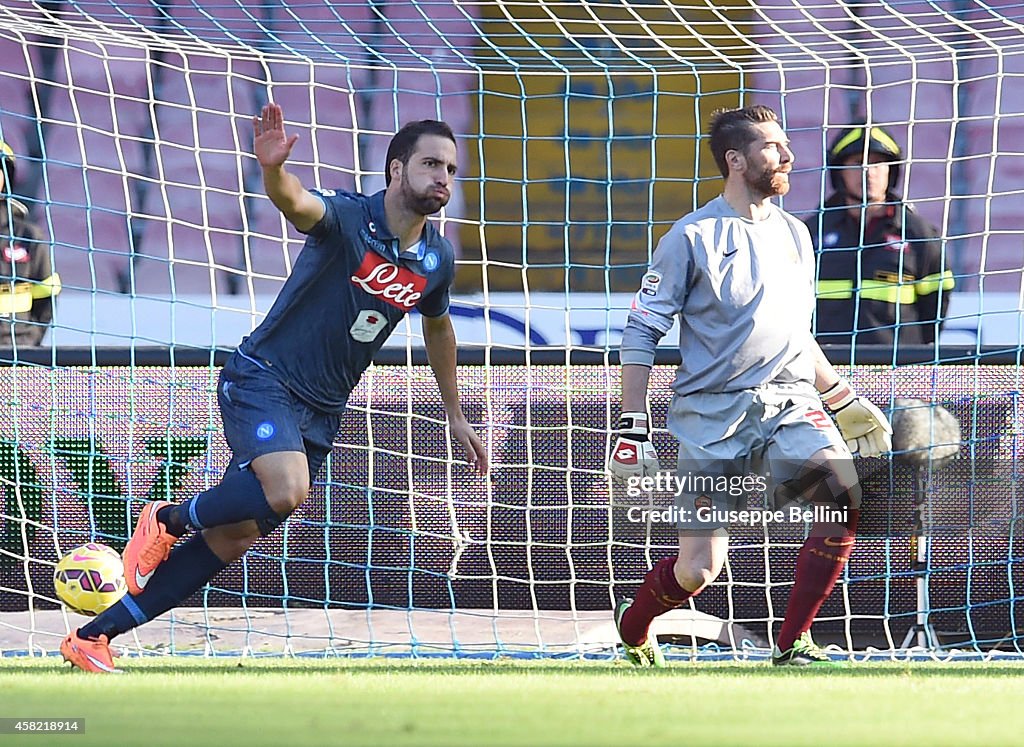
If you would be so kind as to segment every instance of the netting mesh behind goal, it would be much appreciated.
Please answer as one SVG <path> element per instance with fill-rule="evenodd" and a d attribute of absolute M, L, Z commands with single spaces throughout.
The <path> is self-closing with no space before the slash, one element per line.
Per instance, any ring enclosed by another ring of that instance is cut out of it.
<path fill-rule="evenodd" d="M 899 649 L 925 613 L 931 650 L 1019 651 L 1020 366 L 989 365 L 993 345 L 1019 364 L 1023 176 L 1024 11 L 1015 3 L 707 3 L 303 2 L 0 2 L 0 137 L 18 155 L 14 194 L 30 208 L 63 286 L 41 353 L 13 347 L 0 374 L 0 518 L 0 649 L 50 651 L 74 619 L 57 611 L 50 579 L 58 555 L 88 539 L 122 547 L 142 500 L 190 495 L 216 482 L 228 459 L 215 406 L 215 352 L 199 367 L 179 364 L 197 350 L 229 350 L 266 312 L 302 244 L 265 197 L 251 149 L 251 117 L 267 99 L 282 104 L 289 129 L 300 134 L 291 167 L 305 185 L 371 192 L 383 187 L 383 158 L 391 135 L 409 119 L 444 117 L 460 139 L 460 176 L 455 196 L 438 223 L 461 257 L 452 310 L 462 351 L 491 364 L 510 351 L 560 366 L 464 366 L 459 373 L 467 413 L 489 440 L 495 475 L 483 481 L 455 462 L 430 370 L 412 364 L 419 324 L 400 326 L 389 345 L 395 364 L 371 369 L 354 395 L 333 454 L 302 512 L 168 619 L 144 626 L 132 641 L 139 650 L 461 654 L 609 654 L 615 637 L 609 610 L 674 543 L 642 536 L 617 515 L 602 468 L 619 391 L 616 367 L 569 365 L 572 356 L 616 350 L 629 301 L 655 245 L 671 222 L 717 193 L 721 183 L 701 134 L 713 109 L 762 101 L 779 110 L 798 160 L 785 208 L 802 216 L 817 207 L 829 189 L 822 156 L 835 131 L 856 120 L 883 125 L 905 146 L 900 189 L 941 232 L 944 255 L 958 282 L 941 342 L 970 345 L 947 366 L 937 345 L 921 365 L 846 369 L 857 387 L 885 409 L 907 395 L 946 404 L 960 420 L 966 440 L 959 460 L 932 481 L 937 527 L 926 568 L 912 560 L 912 477 L 897 464 L 861 464 L 869 494 L 864 539 L 815 631 L 844 649 Z M 665 625 L 681 646 L 764 653 L 784 611 L 799 537 L 739 532 L 720 582 Z M 110 345 L 126 348 L 125 365 L 64 366 L 57 350 L 78 345 L 95 365 Z M 655 422 L 663 427 L 671 369 L 659 367 L 651 385 Z M 170 347 L 170 367 L 130 365 L 152 345 Z M 0 296 L 40 281 L 19 275 L 15 261 Z M 665 457 L 673 441 L 662 429 L 656 443 Z"/>

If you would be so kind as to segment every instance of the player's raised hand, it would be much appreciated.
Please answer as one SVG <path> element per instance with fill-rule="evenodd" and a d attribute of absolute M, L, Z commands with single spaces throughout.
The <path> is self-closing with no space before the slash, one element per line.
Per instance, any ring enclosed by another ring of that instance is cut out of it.
<path fill-rule="evenodd" d="M 452 435 L 464 448 L 467 462 L 474 466 L 478 474 L 486 475 L 489 469 L 489 462 L 486 450 L 483 443 L 466 419 L 452 423 L 450 427 Z"/>
<path fill-rule="evenodd" d="M 647 476 L 653 476 L 659 469 L 657 453 L 650 439 L 649 416 L 644 412 L 627 412 L 622 414 L 617 425 L 618 435 L 612 449 L 607 468 L 613 477 L 623 482 L 627 482 L 631 478 Z"/>
<path fill-rule="evenodd" d="M 892 450 L 892 428 L 887 418 L 878 407 L 864 397 L 857 396 L 847 382 L 841 380 L 821 394 L 825 406 L 833 413 L 840 432 L 851 452 L 867 457 L 878 456 Z"/>
<path fill-rule="evenodd" d="M 290 155 L 293 147 L 299 136 L 296 134 L 289 136 L 285 133 L 283 112 L 279 105 L 271 103 L 264 106 L 260 116 L 253 117 L 254 137 L 254 153 L 262 168 L 272 168 L 282 166 Z"/>

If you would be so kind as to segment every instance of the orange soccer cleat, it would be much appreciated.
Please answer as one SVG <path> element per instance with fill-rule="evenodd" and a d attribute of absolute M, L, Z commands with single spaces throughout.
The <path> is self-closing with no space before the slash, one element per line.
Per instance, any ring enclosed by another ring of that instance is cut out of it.
<path fill-rule="evenodd" d="M 170 501 L 155 501 L 149 503 L 143 508 L 134 531 L 122 554 L 125 577 L 129 593 L 134 596 L 142 592 L 158 566 L 167 559 L 173 546 L 178 538 L 168 532 L 166 528 L 155 516 L 162 507 L 173 505 Z"/>
<path fill-rule="evenodd" d="M 60 651 L 64 659 L 75 667 L 86 671 L 98 673 L 123 673 L 115 667 L 107 636 L 101 635 L 95 640 L 80 637 L 76 629 L 67 635 L 60 645 Z"/>

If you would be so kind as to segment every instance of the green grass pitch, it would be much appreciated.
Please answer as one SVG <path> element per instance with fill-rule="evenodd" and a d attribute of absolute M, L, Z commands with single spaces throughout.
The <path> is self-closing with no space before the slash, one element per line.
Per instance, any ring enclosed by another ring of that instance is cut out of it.
<path fill-rule="evenodd" d="M 776 670 L 764 664 L 674 663 L 664 671 L 634 671 L 623 662 L 342 660 L 298 659 L 176 658 L 120 659 L 125 676 L 97 676 L 67 669 L 54 659 L 0 658 L 0 717 L 86 718 L 83 735 L 0 735 L 0 745 L 144 745 L 247 747 L 254 745 L 614 745 L 618 747 L 653 745 L 913 745 L 1024 744 L 1024 664 L 856 663 L 839 672 Z"/>

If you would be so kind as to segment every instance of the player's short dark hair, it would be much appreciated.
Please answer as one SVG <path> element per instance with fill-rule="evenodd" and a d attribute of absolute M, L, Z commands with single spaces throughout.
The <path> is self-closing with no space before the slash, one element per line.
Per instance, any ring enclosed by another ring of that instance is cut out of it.
<path fill-rule="evenodd" d="M 420 137 L 424 135 L 435 135 L 449 139 L 452 143 L 456 144 L 455 136 L 450 126 L 443 121 L 427 119 L 408 123 L 401 128 L 391 140 L 387 153 L 385 167 L 385 182 L 388 186 L 391 180 L 390 171 L 390 164 L 396 159 L 406 166 L 415 149 Z"/>
<path fill-rule="evenodd" d="M 769 122 L 778 122 L 778 116 L 770 107 L 763 105 L 753 105 L 747 107 L 732 109 L 720 109 L 712 113 L 710 121 L 710 147 L 716 163 L 723 177 L 727 177 L 729 172 L 725 154 L 731 150 L 743 151 L 759 137 L 753 125 Z"/>

